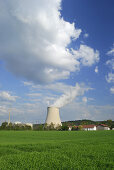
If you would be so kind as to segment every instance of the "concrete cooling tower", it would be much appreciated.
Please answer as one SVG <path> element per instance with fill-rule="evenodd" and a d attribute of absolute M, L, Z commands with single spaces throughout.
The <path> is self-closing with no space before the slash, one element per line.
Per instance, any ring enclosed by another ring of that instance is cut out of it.
<path fill-rule="evenodd" d="M 61 126 L 62 125 L 59 114 L 59 108 L 55 107 L 48 107 L 47 110 L 47 115 L 46 122 L 44 122 L 48 125 L 51 125 L 49 124 L 53 123 L 55 128 L 58 126 Z"/>

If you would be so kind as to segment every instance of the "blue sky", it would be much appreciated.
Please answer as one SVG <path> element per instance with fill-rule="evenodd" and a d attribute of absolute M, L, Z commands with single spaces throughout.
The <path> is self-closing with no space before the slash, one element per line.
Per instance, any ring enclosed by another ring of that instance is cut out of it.
<path fill-rule="evenodd" d="M 47 106 L 52 105 L 60 108 L 61 121 L 82 119 L 101 120 L 114 119 L 114 39 L 114 24 L 113 20 L 114 16 L 114 0 L 102 0 L 98 1 L 84 0 L 62 0 L 46 0 L 47 4 L 44 0 L 36 0 L 32 3 L 30 0 L 10 1 L 6 1 L 0 0 L 0 7 L 1 12 L 0 17 L 0 97 L 0 122 L 7 120 L 9 111 L 11 112 L 11 118 L 12 122 L 18 121 L 23 122 L 30 122 L 37 123 L 45 122 Z"/>

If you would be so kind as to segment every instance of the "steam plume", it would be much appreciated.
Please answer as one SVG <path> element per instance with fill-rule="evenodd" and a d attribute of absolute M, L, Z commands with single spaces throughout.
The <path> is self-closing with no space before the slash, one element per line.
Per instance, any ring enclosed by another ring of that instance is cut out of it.
<path fill-rule="evenodd" d="M 77 84 L 73 87 L 72 85 L 70 88 L 69 90 L 68 88 L 68 91 L 55 101 L 53 105 L 50 105 L 54 107 L 59 107 L 59 108 L 64 106 L 69 103 L 73 101 L 72 100 L 76 98 L 78 96 L 80 96 L 84 94 L 84 92 L 88 90 L 88 88 L 85 88 L 78 85 L 80 84 L 76 83 Z"/>

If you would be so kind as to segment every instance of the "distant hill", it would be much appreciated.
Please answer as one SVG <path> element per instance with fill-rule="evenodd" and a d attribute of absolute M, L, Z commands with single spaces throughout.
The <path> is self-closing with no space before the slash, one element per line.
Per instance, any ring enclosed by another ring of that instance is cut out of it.
<path fill-rule="evenodd" d="M 96 125 L 101 124 L 105 124 L 112 128 L 114 128 L 114 121 L 110 120 L 102 121 L 96 121 L 85 119 L 81 120 L 68 121 L 62 122 L 62 126 L 72 126 L 77 125 L 75 126 L 84 125 L 88 125 L 92 124 Z M 42 130 L 44 126 L 44 124 L 34 124 L 33 127 L 34 130 Z"/>
<path fill-rule="evenodd" d="M 105 124 L 109 126 L 114 126 L 114 121 L 110 120 L 102 121 L 94 121 L 86 119 L 81 120 L 69 121 L 62 122 L 62 125 L 73 126 L 74 125 L 79 126 L 80 125 L 84 125 L 95 124 L 96 125 L 101 124 Z"/>

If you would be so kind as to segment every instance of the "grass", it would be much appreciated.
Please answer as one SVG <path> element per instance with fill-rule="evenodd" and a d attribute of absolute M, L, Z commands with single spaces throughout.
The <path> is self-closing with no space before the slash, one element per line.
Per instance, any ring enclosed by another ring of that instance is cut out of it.
<path fill-rule="evenodd" d="M 67 132 L 59 131 L 0 131 L 0 170 L 76 170 L 74 169 L 81 170 L 103 170 L 110 169 L 108 170 L 114 169 L 114 131 L 97 131 L 93 132 L 79 131 L 71 131 L 73 132 L 65 131 Z"/>

